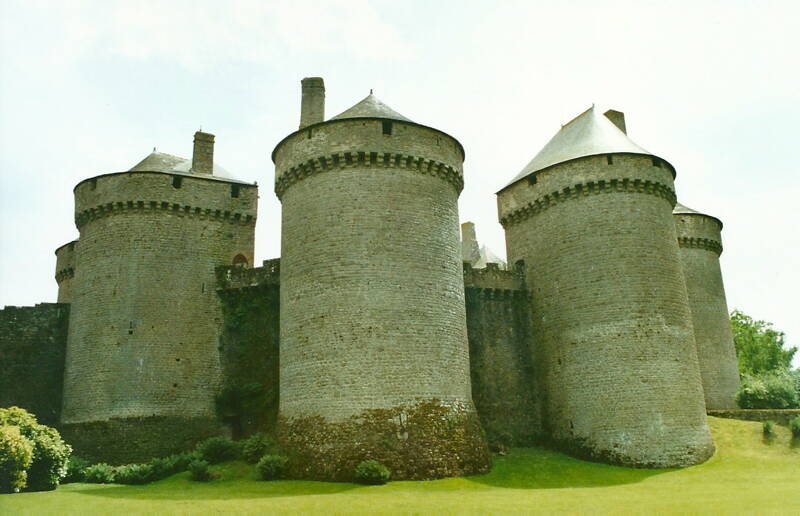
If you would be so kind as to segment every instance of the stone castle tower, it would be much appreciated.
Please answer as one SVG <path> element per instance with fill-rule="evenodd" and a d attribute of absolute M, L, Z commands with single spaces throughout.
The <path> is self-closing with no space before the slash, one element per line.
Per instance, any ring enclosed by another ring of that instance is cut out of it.
<path fill-rule="evenodd" d="M 641 148 L 627 137 L 621 112 L 603 116 L 591 108 L 567 124 L 498 195 L 499 218 L 505 230 L 509 264 L 524 260 L 532 301 L 536 360 L 540 366 L 539 389 L 545 431 L 556 441 L 578 453 L 614 463 L 643 467 L 674 467 L 702 462 L 714 452 L 707 424 L 695 342 L 672 213 L 675 204 L 674 169 L 669 163 Z"/>
<path fill-rule="evenodd" d="M 722 222 L 715 217 L 703 214 L 677 203 L 673 211 L 676 227 L 682 265 L 691 312 L 706 405 L 708 410 L 736 409 L 735 395 L 739 387 L 739 374 L 730 321 L 719 260 L 722 249 L 721 236 Z"/>
<path fill-rule="evenodd" d="M 280 414 L 283 436 L 298 453 L 332 465 L 329 473 L 313 473 L 324 478 L 336 478 L 340 471 L 350 474 L 347 455 L 357 443 L 341 436 L 307 446 L 308 426 L 330 426 L 334 436 L 346 421 L 364 424 L 361 439 L 388 439 L 401 449 L 391 468 L 407 479 L 477 472 L 488 467 L 488 458 L 477 423 L 471 395 L 457 198 L 463 187 L 464 150 L 459 142 L 442 131 L 412 122 L 371 95 L 339 115 L 324 121 L 324 88 L 322 78 L 303 79 L 300 129 L 284 138 L 274 149 L 275 191 L 282 203 L 280 334 Z M 451 422 L 447 428 L 429 428 L 436 450 L 404 449 L 404 437 L 443 417 Z M 413 455 L 420 452 L 438 455 L 442 471 L 415 471 L 423 465 Z M 390 417 L 396 422 L 387 436 L 370 426 L 373 415 L 379 423 Z M 463 434 L 469 437 L 459 442 L 455 436 Z"/>
<path fill-rule="evenodd" d="M 163 450 L 176 449 L 176 440 L 190 441 L 200 435 L 212 435 L 221 431 L 214 415 L 213 397 L 221 379 L 217 343 L 222 318 L 215 286 L 215 266 L 233 263 L 252 263 L 258 187 L 232 179 L 213 163 L 214 135 L 196 132 L 193 161 L 155 151 L 128 171 L 101 175 L 82 181 L 75 188 L 75 220 L 81 238 L 56 250 L 60 302 L 71 302 L 61 419 L 68 436 L 77 441 L 97 441 L 97 446 L 108 446 L 107 439 L 92 435 L 93 422 L 115 421 L 127 439 L 163 439 Z M 154 424 L 160 429 L 154 435 L 146 429 Z"/>

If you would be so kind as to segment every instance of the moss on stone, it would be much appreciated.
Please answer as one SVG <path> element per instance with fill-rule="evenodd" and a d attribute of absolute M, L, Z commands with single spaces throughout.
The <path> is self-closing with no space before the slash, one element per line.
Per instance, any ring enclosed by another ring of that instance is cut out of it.
<path fill-rule="evenodd" d="M 390 469 L 393 480 L 419 480 L 484 473 L 490 470 L 490 457 L 476 412 L 464 408 L 445 405 L 436 399 L 420 401 L 416 404 L 385 409 L 371 409 L 340 422 L 329 422 L 321 417 L 281 418 L 278 423 L 278 439 L 281 446 L 290 458 L 287 474 L 290 478 L 342 481 L 355 481 L 355 468 L 360 462 L 370 459 L 379 461 Z"/>

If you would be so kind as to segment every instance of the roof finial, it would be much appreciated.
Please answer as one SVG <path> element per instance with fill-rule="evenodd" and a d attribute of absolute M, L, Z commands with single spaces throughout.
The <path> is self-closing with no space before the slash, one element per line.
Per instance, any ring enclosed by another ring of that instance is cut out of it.
<path fill-rule="evenodd" d="M 373 93 L 373 89 L 371 87 L 370 91 L 370 95 L 374 94 Z"/>
<path fill-rule="evenodd" d="M 156 148 L 154 145 L 153 150 L 152 152 L 155 153 L 156 152 Z"/>

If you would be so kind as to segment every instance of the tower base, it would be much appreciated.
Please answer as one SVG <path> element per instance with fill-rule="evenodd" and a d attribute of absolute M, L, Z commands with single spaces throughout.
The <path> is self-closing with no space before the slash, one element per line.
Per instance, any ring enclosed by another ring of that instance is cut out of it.
<path fill-rule="evenodd" d="M 108 420 L 66 424 L 60 424 L 59 429 L 65 442 L 73 446 L 74 454 L 92 462 L 104 462 L 115 465 L 150 461 L 152 458 L 190 451 L 201 441 L 213 436 L 230 434 L 228 428 L 213 417 L 150 416 L 149 417 L 114 418 Z"/>
<path fill-rule="evenodd" d="M 476 412 L 463 406 L 444 405 L 439 400 L 423 400 L 414 404 L 387 409 L 371 409 L 339 422 L 330 422 L 319 416 L 292 418 L 278 418 L 278 441 L 289 457 L 289 478 L 333 481 L 353 481 L 356 465 L 365 460 L 377 460 L 390 469 L 392 480 L 421 480 L 486 473 L 490 470 L 491 460 Z"/>

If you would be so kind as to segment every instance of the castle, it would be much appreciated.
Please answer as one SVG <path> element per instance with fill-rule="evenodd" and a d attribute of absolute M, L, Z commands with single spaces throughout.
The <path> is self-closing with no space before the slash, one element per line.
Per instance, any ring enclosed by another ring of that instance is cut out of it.
<path fill-rule="evenodd" d="M 706 409 L 733 408 L 738 375 L 719 263 L 722 222 L 676 203 L 674 166 L 629 140 L 622 112 L 589 109 L 562 127 L 526 167 L 497 193 L 499 220 L 506 233 L 508 268 L 500 268 L 475 242 L 474 227 L 465 223 L 460 241 L 457 199 L 463 187 L 464 148 L 452 135 L 404 118 L 372 95 L 327 121 L 323 79 L 303 79 L 300 126 L 274 147 L 275 192 L 282 204 L 281 257 L 253 268 L 258 186 L 236 180 L 214 162 L 214 135 L 197 131 L 191 161 L 155 151 L 129 170 L 93 176 L 75 186 L 75 221 L 81 237 L 57 249 L 58 303 L 2 310 L 0 317 L 5 376 L 0 385 L 0 403 L 24 406 L 59 428 L 80 455 L 121 464 L 181 450 L 208 436 L 268 431 L 291 453 L 293 477 L 347 480 L 358 461 L 373 457 L 389 465 L 398 480 L 482 473 L 491 466 L 486 440 L 512 445 L 546 441 L 584 458 L 637 467 L 678 467 L 704 462 L 715 450 L 706 422 Z"/>

